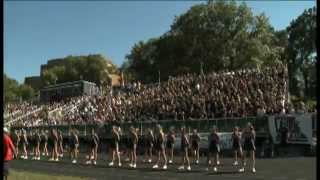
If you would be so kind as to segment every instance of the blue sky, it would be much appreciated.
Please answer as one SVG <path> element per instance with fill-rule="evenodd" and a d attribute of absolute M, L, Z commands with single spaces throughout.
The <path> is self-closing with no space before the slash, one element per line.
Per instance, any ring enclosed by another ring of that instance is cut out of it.
<path fill-rule="evenodd" d="M 4 6 L 4 72 L 11 77 L 16 79 L 22 84 L 25 77 L 30 76 L 39 75 L 40 71 L 40 65 L 45 63 L 50 59 L 64 57 L 70 55 L 102 54 L 109 58 L 116 64 L 120 66 L 125 59 L 125 55 L 129 53 L 131 48 L 136 42 L 159 36 L 168 31 L 175 17 L 187 11 L 192 5 L 200 3 L 200 1 L 167 1 L 163 2 L 159 1 L 123 1 L 119 2 L 111 1 L 97 1 L 93 2 L 85 1 L 74 2 L 52 1 L 48 2 L 32 1 L 28 2 L 20 1 L 5 1 Z M 292 20 L 301 14 L 304 9 L 315 6 L 316 1 L 246 1 L 247 5 L 252 8 L 255 15 L 264 12 L 269 18 L 270 23 L 278 30 L 286 28 Z"/>

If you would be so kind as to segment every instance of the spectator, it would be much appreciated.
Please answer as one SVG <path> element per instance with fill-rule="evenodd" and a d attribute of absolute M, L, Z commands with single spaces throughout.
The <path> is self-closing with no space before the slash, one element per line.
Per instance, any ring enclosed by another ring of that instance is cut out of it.
<path fill-rule="evenodd" d="M 16 153 L 15 148 L 11 139 L 9 135 L 9 131 L 7 127 L 4 127 L 4 139 L 3 143 L 4 147 L 4 167 L 3 172 L 4 176 L 4 180 L 6 180 L 8 179 L 10 164 L 9 166 L 9 162 L 13 159 L 14 155 L 16 156 Z"/>

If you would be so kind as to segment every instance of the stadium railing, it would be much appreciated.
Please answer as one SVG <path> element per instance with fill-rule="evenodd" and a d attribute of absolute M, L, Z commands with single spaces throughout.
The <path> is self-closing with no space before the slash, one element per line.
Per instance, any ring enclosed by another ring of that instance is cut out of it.
<path fill-rule="evenodd" d="M 22 115 L 16 118 L 5 123 L 5 125 L 9 125 L 24 118 L 28 117 L 28 116 L 40 111 L 44 108 L 42 107 L 40 107 L 32 111 Z"/>
<path fill-rule="evenodd" d="M 177 132 L 183 126 L 187 128 L 190 134 L 193 129 L 197 129 L 201 133 L 211 132 L 209 131 L 213 126 L 217 127 L 219 132 L 232 132 L 233 128 L 237 126 L 241 128 L 245 127 L 248 122 L 253 124 L 257 132 L 268 132 L 268 125 L 267 116 L 253 116 L 255 117 L 232 118 L 233 117 L 224 118 L 188 120 L 166 120 L 148 121 L 144 121 L 124 122 L 120 124 L 119 122 L 111 122 L 100 125 L 96 124 L 79 124 L 57 125 L 46 125 L 31 127 L 23 127 L 28 130 L 33 130 L 37 129 L 44 130 L 48 130 L 54 128 L 61 130 L 64 135 L 68 134 L 69 129 L 77 129 L 81 135 L 90 135 L 92 127 L 100 134 L 104 137 L 109 137 L 112 126 L 116 125 L 121 127 L 123 133 L 126 134 L 131 126 L 139 129 L 139 135 L 143 135 L 147 130 L 149 128 L 155 130 L 157 124 L 160 124 L 165 132 L 168 132 L 172 127 Z M 21 127 L 10 127 L 13 129 L 21 129 Z"/>

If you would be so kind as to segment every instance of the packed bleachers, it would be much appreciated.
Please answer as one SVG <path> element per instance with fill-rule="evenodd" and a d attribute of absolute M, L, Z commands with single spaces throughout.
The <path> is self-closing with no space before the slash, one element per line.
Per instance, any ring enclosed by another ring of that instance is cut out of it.
<path fill-rule="evenodd" d="M 74 98 L 69 98 L 62 101 L 57 102 L 53 102 L 42 104 L 36 104 L 38 105 L 32 104 L 28 104 L 30 105 L 29 109 L 31 111 L 27 111 L 20 115 L 12 116 L 9 121 L 14 122 L 9 124 L 19 126 L 28 126 L 49 125 L 54 125 L 59 123 L 55 122 L 57 118 L 61 119 L 61 116 L 57 116 L 57 114 L 60 114 L 62 110 L 63 110 L 69 106 L 71 106 L 73 102 L 77 100 L 83 98 L 81 97 L 76 97 Z M 24 103 L 23 106 L 24 108 Z M 45 118 L 48 117 L 50 118 Z"/>
<path fill-rule="evenodd" d="M 68 99 L 58 103 L 46 105 L 50 111 L 59 107 L 58 116 L 52 116 L 46 121 L 42 120 L 38 120 L 40 112 L 29 117 L 24 125 L 57 124 L 92 124 L 109 122 L 113 121 L 120 122 L 124 122 L 172 119 L 172 120 L 199 119 L 227 117 L 239 117 L 254 116 L 258 113 L 264 113 L 271 114 L 275 113 L 288 112 L 287 89 L 287 82 L 288 76 L 284 67 L 280 66 L 262 69 L 249 69 L 230 72 L 211 73 L 204 75 L 191 74 L 175 77 L 170 77 L 168 81 L 160 84 L 148 85 L 137 83 L 133 85 L 129 85 L 117 91 L 109 90 L 104 95 L 98 96 L 84 96 Z M 34 121 L 40 121 L 35 124 Z"/>
<path fill-rule="evenodd" d="M 11 103 L 7 104 L 4 108 L 4 118 L 13 118 L 17 117 L 26 113 L 37 109 L 39 107 L 35 104 L 33 104 L 29 102 L 23 102 L 21 103 Z"/>

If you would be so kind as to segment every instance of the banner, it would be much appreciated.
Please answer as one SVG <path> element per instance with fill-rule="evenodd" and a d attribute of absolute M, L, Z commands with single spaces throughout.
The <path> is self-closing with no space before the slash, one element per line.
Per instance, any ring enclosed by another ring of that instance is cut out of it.
<path fill-rule="evenodd" d="M 281 129 L 285 128 L 288 132 L 289 137 L 288 138 L 288 143 L 295 144 L 310 144 L 312 141 L 312 119 L 310 114 L 293 114 L 291 115 L 284 115 L 270 116 L 268 122 L 269 120 L 269 128 L 271 135 L 273 139 L 276 144 L 280 143 L 281 137 L 282 136 Z"/>
<path fill-rule="evenodd" d="M 226 149 L 232 149 L 232 134 L 231 132 L 229 133 L 218 133 L 218 134 L 220 138 L 220 146 L 221 150 Z"/>

